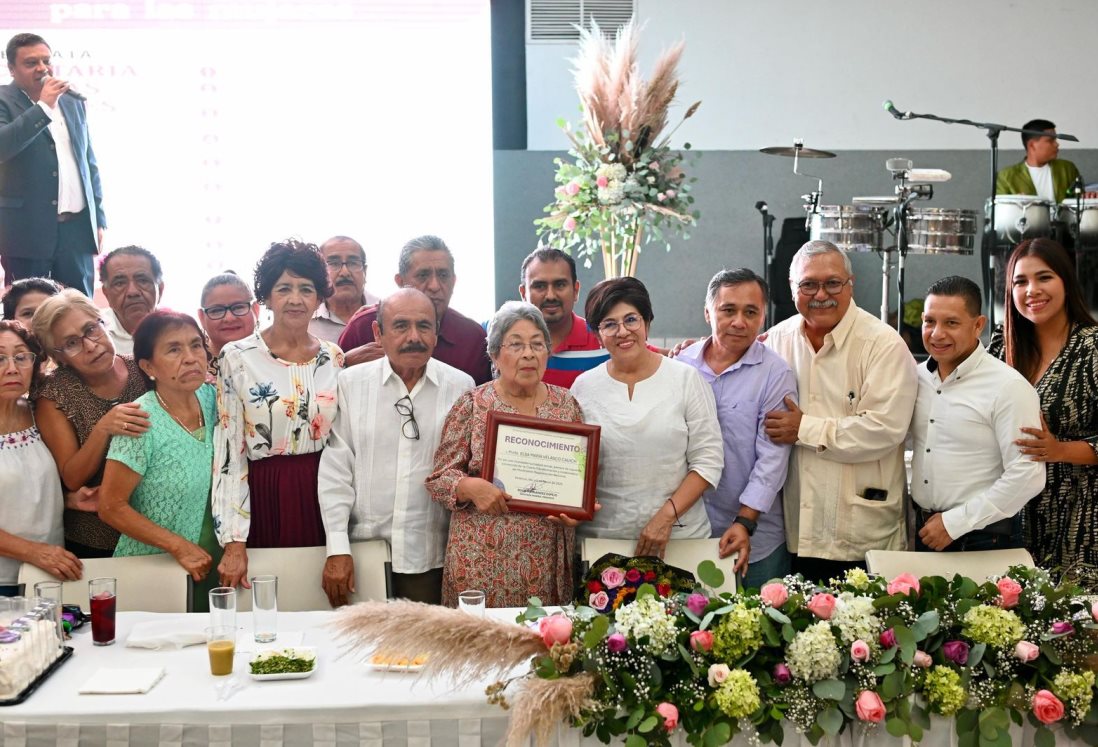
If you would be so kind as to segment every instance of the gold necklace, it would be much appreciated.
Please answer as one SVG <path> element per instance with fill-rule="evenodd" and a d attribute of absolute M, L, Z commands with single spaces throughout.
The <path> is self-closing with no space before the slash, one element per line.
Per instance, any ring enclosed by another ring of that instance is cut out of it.
<path fill-rule="evenodd" d="M 183 430 L 193 437 L 200 441 L 204 441 L 204 419 L 201 407 L 200 405 L 198 414 L 199 420 L 197 429 L 190 429 L 168 406 L 158 392 L 154 390 L 154 393 L 160 405 L 174 421 L 178 423 Z M 194 430 L 202 431 L 199 435 L 195 435 Z"/>

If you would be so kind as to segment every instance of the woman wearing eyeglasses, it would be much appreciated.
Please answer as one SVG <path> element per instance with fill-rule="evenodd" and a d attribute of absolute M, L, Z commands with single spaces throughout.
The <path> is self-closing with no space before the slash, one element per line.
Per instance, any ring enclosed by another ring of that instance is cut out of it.
<path fill-rule="evenodd" d="M 649 327 L 654 317 L 648 293 L 644 285 L 633 277 L 603 280 L 592 289 L 584 306 L 588 325 L 597 332 L 610 360 L 578 377 L 571 390 L 583 408 L 588 423 L 601 425 L 598 495 L 603 508 L 593 521 L 580 528 L 581 535 L 636 540 L 635 555 L 662 556 L 669 539 L 710 537 L 711 531 L 701 494 L 719 482 L 723 466 L 723 445 L 712 390 L 691 366 L 660 355 L 647 347 Z"/>
<path fill-rule="evenodd" d="M 318 467 L 336 411 L 336 378 L 343 365 L 343 355 L 338 346 L 309 334 L 308 325 L 319 304 L 332 293 L 324 262 L 316 246 L 292 239 L 272 245 L 255 267 L 255 295 L 272 312 L 273 324 L 249 337 L 225 344 L 220 356 L 217 389 L 218 421 L 215 430 L 214 477 L 211 499 L 215 530 L 225 553 L 218 568 L 222 585 L 251 587 L 247 580 L 247 547 L 297 547 L 325 545 L 325 536 L 317 497 Z"/>
<path fill-rule="evenodd" d="M 227 272 L 212 277 L 203 287 L 198 318 L 209 339 L 211 356 L 215 360 L 227 343 L 243 339 L 253 334 L 258 320 L 259 308 L 248 285 L 235 273 Z M 212 372 L 216 377 L 216 367 Z"/>
<path fill-rule="evenodd" d="M 67 491 L 64 521 L 66 547 L 79 557 L 111 557 L 118 539 L 118 532 L 97 517 L 98 486 L 101 482 L 107 449 L 113 436 L 133 437 L 145 432 L 149 428 L 148 414 L 133 401 L 147 391 L 147 383 L 132 357 L 117 355 L 100 313 L 87 297 L 74 289 L 66 289 L 44 301 L 36 312 L 33 321 L 34 333 L 57 365 L 32 392 L 38 426 L 59 470 L 63 487 Z"/>
<path fill-rule="evenodd" d="M 481 477 L 488 412 L 495 411 L 569 422 L 583 422 L 582 409 L 568 390 L 542 382 L 549 356 L 550 333 L 539 309 L 525 302 L 505 302 L 488 325 L 487 348 L 498 378 L 460 396 L 445 420 L 442 440 L 435 456 L 434 472 L 425 482 L 432 498 L 452 511 L 443 572 L 443 604 L 456 607 L 458 592 L 470 589 L 484 590 L 488 607 L 523 606 L 531 596 L 538 596 L 545 604 L 565 604 L 571 600 L 575 521 L 508 512 L 506 492 Z"/>
<path fill-rule="evenodd" d="M 63 498 L 60 483 L 52 457 L 35 424 L 32 409 L 24 394 L 41 371 L 43 358 L 41 346 L 20 322 L 0 320 L 0 515 L 4 516 L 0 530 L 0 596 L 14 596 L 21 563 L 27 562 L 62 580 L 80 579 L 82 565 L 75 555 L 61 547 L 63 540 L 62 518 Z"/>

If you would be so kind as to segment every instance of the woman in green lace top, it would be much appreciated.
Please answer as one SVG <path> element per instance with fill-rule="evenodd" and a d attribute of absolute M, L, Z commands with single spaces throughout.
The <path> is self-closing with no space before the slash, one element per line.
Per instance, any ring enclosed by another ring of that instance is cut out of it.
<path fill-rule="evenodd" d="M 209 496 L 212 477 L 213 429 L 216 416 L 214 388 L 205 383 L 208 356 L 205 339 L 196 321 L 188 315 L 167 311 L 153 311 L 142 321 L 134 335 L 134 358 L 154 388 L 136 400 L 149 415 L 150 429 L 138 437 L 111 441 L 99 501 L 99 518 L 122 532 L 114 556 L 127 556 L 169 552 L 196 583 L 206 579 L 220 554 L 213 530 Z M 206 597 L 196 594 L 196 601 Z"/>

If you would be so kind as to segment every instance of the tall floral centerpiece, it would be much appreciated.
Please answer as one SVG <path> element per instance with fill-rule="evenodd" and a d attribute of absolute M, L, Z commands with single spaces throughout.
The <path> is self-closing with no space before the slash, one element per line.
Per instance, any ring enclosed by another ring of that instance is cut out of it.
<path fill-rule="evenodd" d="M 640 78 L 637 61 L 639 33 L 634 21 L 620 28 L 613 40 L 607 39 L 593 21 L 590 29 L 582 29 L 578 56 L 571 62 L 583 117 L 581 128 L 562 120 L 557 122 L 571 142 L 568 160 L 557 158 L 555 200 L 544 209 L 548 216 L 534 221 L 545 244 L 577 255 L 590 267 L 594 256 L 601 256 L 605 277 L 635 276 L 642 245 L 654 240 L 666 241 L 667 232 L 687 238 L 699 215 L 690 192 L 694 178 L 687 178 L 683 167 L 684 153 L 670 149 L 670 137 L 681 123 L 693 115 L 701 102 L 693 103 L 675 128 L 664 134 L 668 121 L 668 110 L 680 85 L 676 69 L 684 49 L 682 41 L 661 54 L 648 81 Z"/>

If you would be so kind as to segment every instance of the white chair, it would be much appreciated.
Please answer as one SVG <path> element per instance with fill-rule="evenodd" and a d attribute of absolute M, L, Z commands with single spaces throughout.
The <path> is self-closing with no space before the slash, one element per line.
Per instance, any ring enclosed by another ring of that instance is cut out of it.
<path fill-rule="evenodd" d="M 1035 565 L 1029 552 L 1024 549 L 1004 549 L 1000 550 L 953 552 L 916 552 L 873 550 L 867 552 L 865 557 L 868 569 L 889 579 L 906 572 L 918 577 L 929 576 L 941 576 L 951 580 L 956 573 L 981 582 L 991 575 L 1003 575 L 1010 566 L 1019 565 L 1030 567 Z"/>
<path fill-rule="evenodd" d="M 278 607 L 283 611 L 329 610 L 331 607 L 321 585 L 322 572 L 327 558 L 326 548 L 322 546 L 294 548 L 248 548 L 248 576 L 278 575 Z M 351 554 L 354 560 L 356 592 L 350 597 L 350 603 L 371 600 L 384 600 L 389 597 L 391 564 L 390 547 L 384 539 L 351 543 Z M 251 592 L 239 588 L 237 598 L 237 611 L 250 611 L 252 607 Z"/>
<path fill-rule="evenodd" d="M 704 559 L 712 560 L 724 572 L 725 581 L 723 585 L 714 590 L 720 593 L 727 592 L 735 594 L 737 586 L 737 579 L 733 569 L 737 555 L 722 560 L 718 553 L 719 540 L 715 538 L 691 539 L 670 540 L 666 546 L 664 562 L 697 575 L 697 567 Z M 630 558 L 636 546 L 635 540 L 627 540 L 600 538 L 581 538 L 581 560 L 588 564 L 593 563 L 607 553 L 616 553 Z"/>
<path fill-rule="evenodd" d="M 167 554 L 113 558 L 83 559 L 82 580 L 64 582 L 62 589 L 63 602 L 80 606 L 85 612 L 89 612 L 88 581 L 95 578 L 112 577 L 117 579 L 117 598 L 116 607 L 117 611 L 186 612 L 190 609 L 190 578 L 172 556 Z M 57 579 L 27 562 L 21 566 L 18 582 L 24 585 L 24 595 L 32 596 L 34 584 L 40 581 L 56 581 Z"/>

